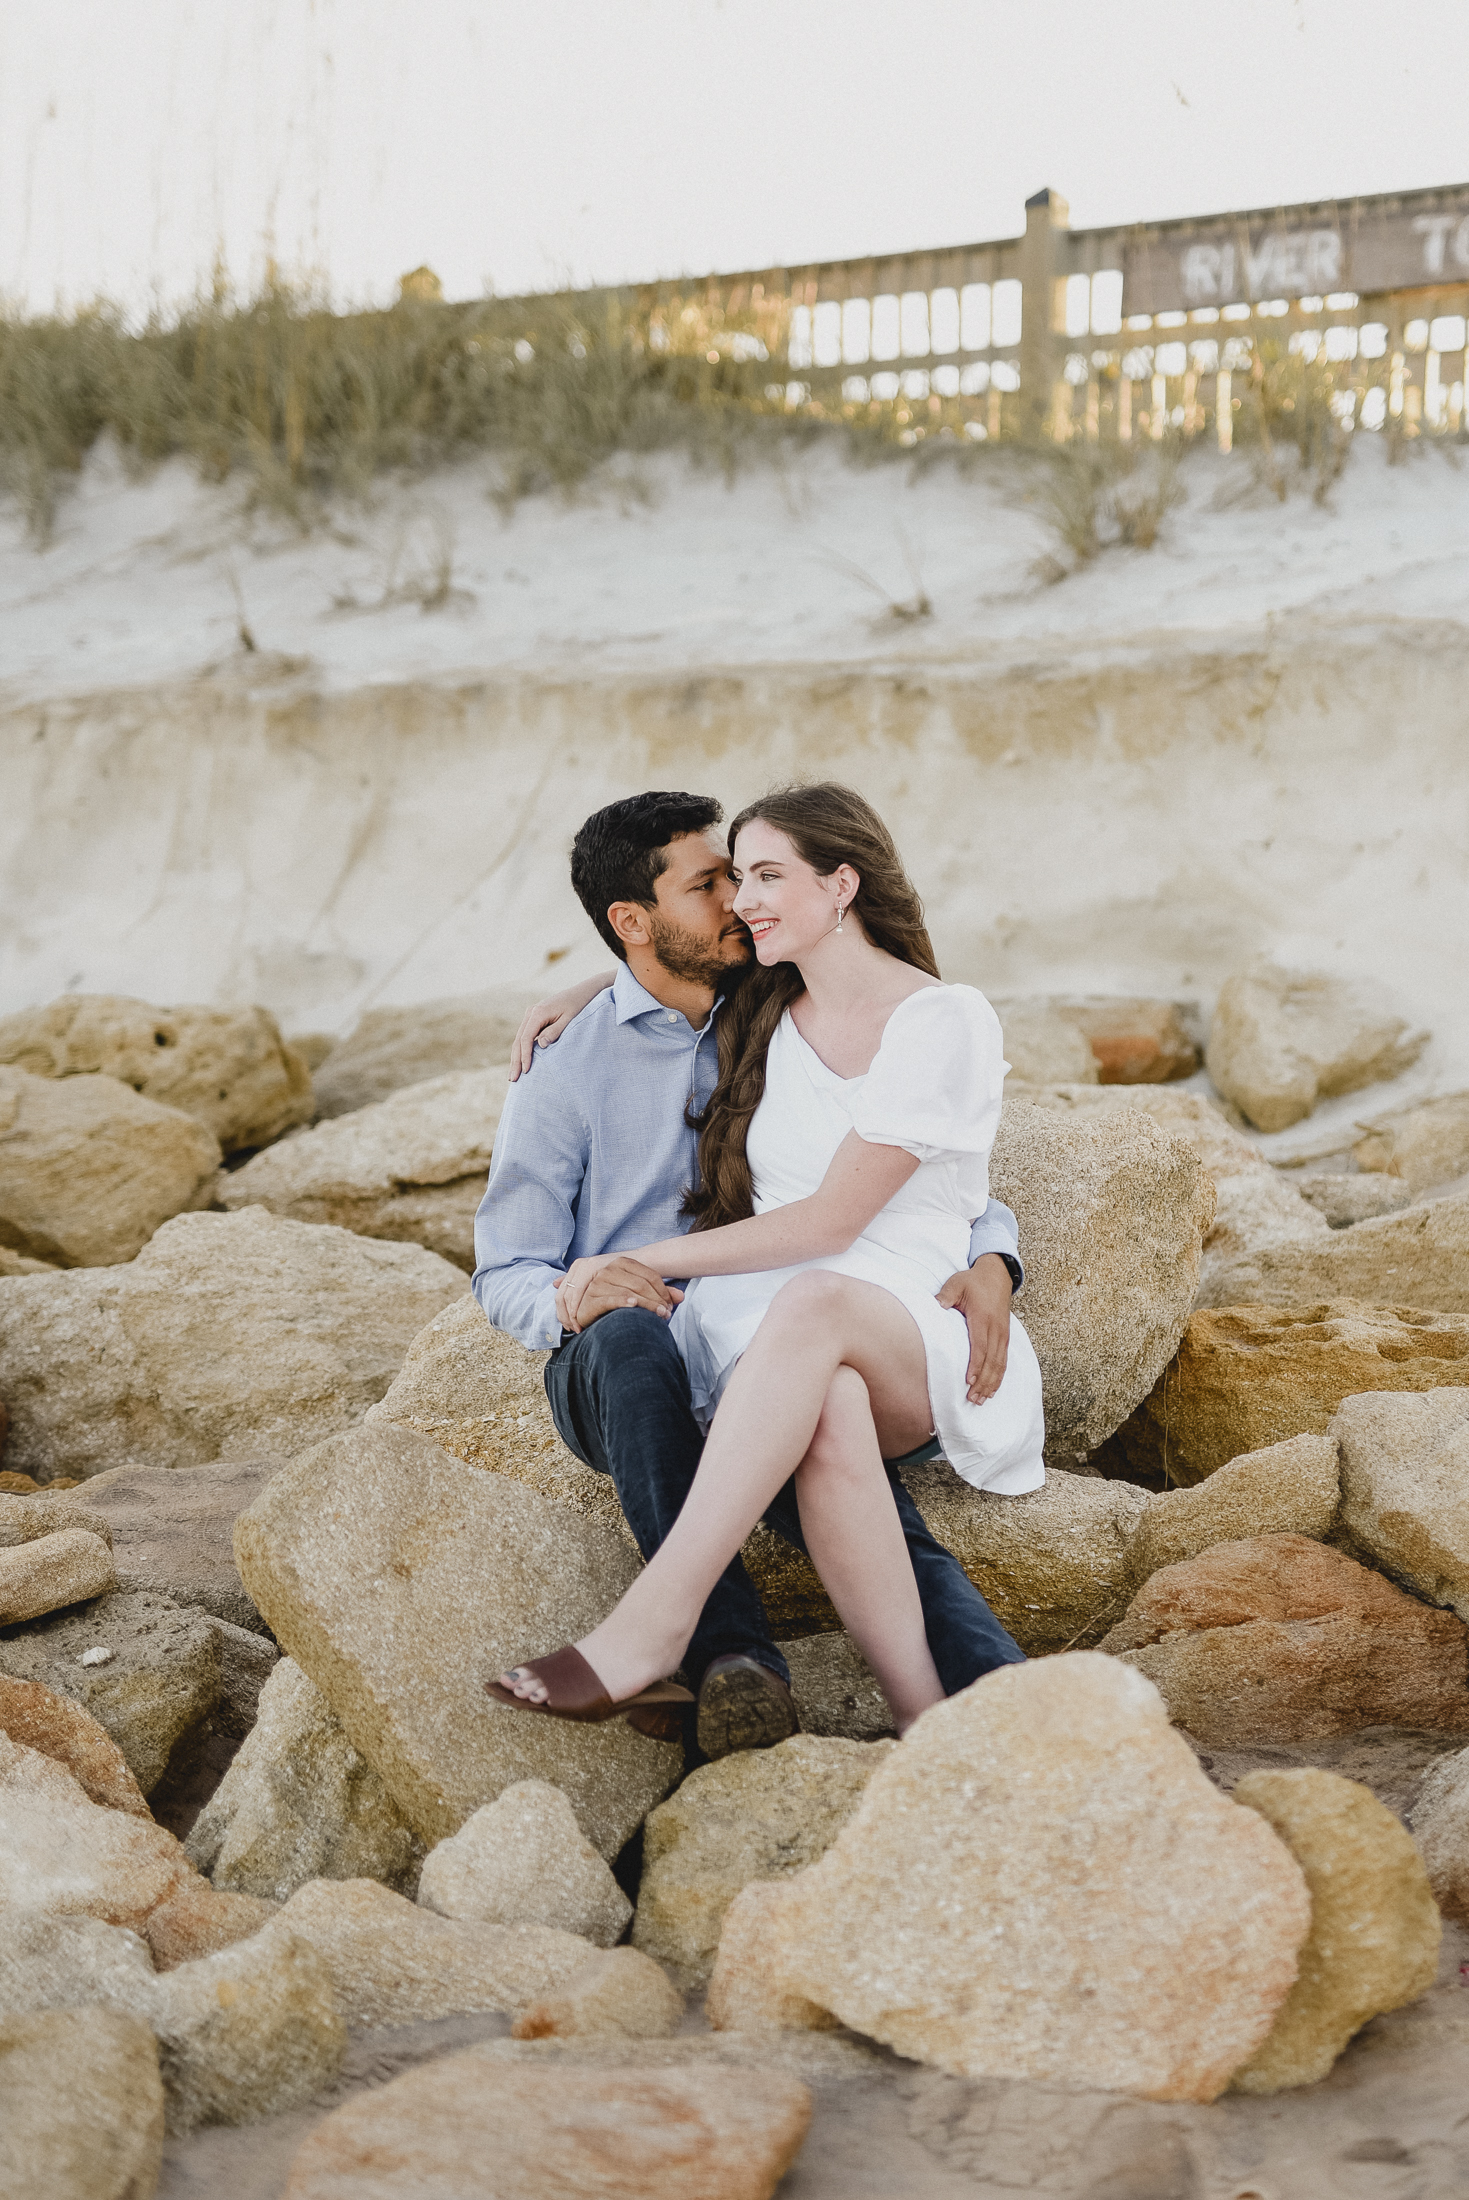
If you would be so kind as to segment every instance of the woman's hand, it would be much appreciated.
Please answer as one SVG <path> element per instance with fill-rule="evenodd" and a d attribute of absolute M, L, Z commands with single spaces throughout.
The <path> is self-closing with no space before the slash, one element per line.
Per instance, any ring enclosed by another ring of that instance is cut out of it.
<path fill-rule="evenodd" d="M 612 983 L 615 973 L 606 973 L 568 987 L 545 1001 L 537 1003 L 526 1011 L 517 1030 L 511 1049 L 509 1081 L 514 1082 L 531 1067 L 534 1047 L 554 1044 L 574 1017 Z"/>
<path fill-rule="evenodd" d="M 969 1330 L 970 1352 L 966 1380 L 969 1403 L 982 1404 L 997 1393 L 1006 1371 L 1013 1286 L 1010 1274 L 999 1254 L 986 1254 L 971 1268 L 954 1275 L 937 1295 L 939 1305 L 962 1312 Z"/>

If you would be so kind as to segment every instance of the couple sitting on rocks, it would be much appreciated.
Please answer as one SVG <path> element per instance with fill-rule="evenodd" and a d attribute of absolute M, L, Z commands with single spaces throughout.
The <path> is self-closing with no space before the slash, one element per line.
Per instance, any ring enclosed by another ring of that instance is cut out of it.
<path fill-rule="evenodd" d="M 808 1556 L 904 1731 L 927 1707 L 1022 1653 L 924 1521 L 901 1479 L 902 1466 L 941 1455 L 975 1488 L 1021 1493 L 1043 1482 L 1041 1383 L 1033 1348 L 1009 1303 L 1022 1278 L 1014 1216 L 986 1193 L 1005 1070 L 999 1021 L 979 991 L 941 983 L 918 899 L 883 821 L 852 789 L 829 783 L 779 791 L 741 811 L 722 843 L 718 802 L 684 793 L 645 792 L 588 818 L 573 844 L 572 883 L 618 966 L 525 1019 L 476 1234 L 475 1294 L 491 1322 L 530 1348 L 551 1348 L 545 1383 L 559 1434 L 579 1459 L 609 1474 L 648 1565 L 615 1609 L 579 1643 L 511 1669 L 488 1692 L 515 1710 L 589 1721 L 626 1714 L 642 1731 L 670 1735 L 696 1698 L 665 1677 L 681 1667 L 697 1691 L 699 1748 L 708 1757 L 779 1742 L 797 1729 L 788 1675 L 739 1549 L 761 1519 Z"/>

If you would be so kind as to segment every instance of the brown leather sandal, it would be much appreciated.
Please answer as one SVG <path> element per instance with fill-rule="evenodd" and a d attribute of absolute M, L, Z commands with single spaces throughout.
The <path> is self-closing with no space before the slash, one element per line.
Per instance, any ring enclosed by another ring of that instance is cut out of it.
<path fill-rule="evenodd" d="M 625 1715 L 635 1730 L 656 1739 L 673 1740 L 680 1735 L 682 1709 L 693 1707 L 696 1700 L 690 1691 L 668 1680 L 657 1682 L 623 1702 L 613 1702 L 595 1670 L 574 1646 L 567 1646 L 544 1658 L 525 1661 L 511 1670 L 538 1678 L 550 1691 L 546 1702 L 527 1702 L 497 1681 L 485 1682 L 486 1693 L 495 1701 L 513 1709 L 584 1723 L 602 1723 Z"/>

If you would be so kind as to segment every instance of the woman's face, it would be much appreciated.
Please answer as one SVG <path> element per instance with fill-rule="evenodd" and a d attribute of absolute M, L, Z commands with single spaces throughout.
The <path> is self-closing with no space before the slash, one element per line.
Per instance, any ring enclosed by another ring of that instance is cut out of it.
<path fill-rule="evenodd" d="M 750 931 L 757 959 L 762 966 L 801 960 L 817 943 L 835 931 L 838 905 L 848 906 L 857 887 L 858 875 L 847 864 L 823 878 L 800 856 L 786 834 L 758 818 L 740 830 L 733 853 L 733 873 L 738 884 L 733 909 Z"/>

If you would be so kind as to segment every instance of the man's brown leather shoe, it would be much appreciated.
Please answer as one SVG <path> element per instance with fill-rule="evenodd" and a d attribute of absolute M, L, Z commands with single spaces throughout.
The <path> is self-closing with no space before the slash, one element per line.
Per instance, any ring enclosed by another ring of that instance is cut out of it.
<path fill-rule="evenodd" d="M 748 1654 L 729 1654 L 716 1659 L 707 1668 L 698 1692 L 697 1731 L 699 1749 L 711 1761 L 739 1751 L 770 1748 L 801 1730 L 791 1690 L 775 1673 Z"/>

